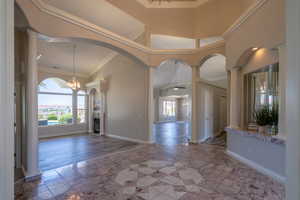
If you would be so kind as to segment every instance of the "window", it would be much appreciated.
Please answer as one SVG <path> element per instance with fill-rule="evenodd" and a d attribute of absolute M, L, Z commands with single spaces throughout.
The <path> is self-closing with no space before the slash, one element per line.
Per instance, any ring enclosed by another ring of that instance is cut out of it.
<path fill-rule="evenodd" d="M 164 100 L 163 103 L 163 115 L 167 117 L 175 117 L 176 113 L 176 101 L 172 100 Z"/>
<path fill-rule="evenodd" d="M 278 100 L 279 72 L 279 68 L 278 64 L 274 64 L 266 67 L 260 70 L 247 74 L 245 79 L 246 91 L 245 95 L 246 109 L 246 118 L 249 128 L 255 124 L 254 116 L 253 115 L 255 111 L 263 107 L 264 106 L 268 106 L 271 110 L 274 105 L 278 105 Z"/>
<path fill-rule="evenodd" d="M 68 88 L 68 87 L 65 81 L 57 78 L 49 78 L 40 83 L 38 90 L 38 122 L 39 126 L 48 126 L 68 124 L 73 124 L 73 106 L 72 97 L 73 93 L 72 89 Z"/>
<path fill-rule="evenodd" d="M 85 91 L 78 91 L 77 96 L 77 122 L 80 123 L 84 123 L 86 122 L 87 106 L 87 98 L 86 98 L 87 96 Z"/>

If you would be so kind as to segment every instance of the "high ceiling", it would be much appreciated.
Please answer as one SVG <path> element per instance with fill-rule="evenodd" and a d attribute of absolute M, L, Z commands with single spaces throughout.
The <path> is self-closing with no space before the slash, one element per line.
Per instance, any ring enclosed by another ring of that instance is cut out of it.
<path fill-rule="evenodd" d="M 144 24 L 139 21 L 133 17 L 129 15 L 120 9 L 114 6 L 105 0 L 90 0 L 86 1 L 80 0 L 42 0 L 46 3 L 83 19 L 98 26 L 102 27 L 113 32 L 125 37 L 133 40 L 137 38 L 141 34 L 144 32 Z"/>
<path fill-rule="evenodd" d="M 81 76 L 85 76 L 87 77 L 91 75 L 94 71 L 103 65 L 103 61 L 110 57 L 110 56 L 116 54 L 111 50 L 100 46 L 79 42 L 75 43 L 63 42 L 49 42 L 42 40 L 38 40 L 38 52 L 41 56 L 38 62 L 39 66 L 45 68 L 52 68 L 57 69 L 64 72 L 73 72 L 73 48 L 76 43 L 75 63 L 76 61 L 76 70 Z"/>

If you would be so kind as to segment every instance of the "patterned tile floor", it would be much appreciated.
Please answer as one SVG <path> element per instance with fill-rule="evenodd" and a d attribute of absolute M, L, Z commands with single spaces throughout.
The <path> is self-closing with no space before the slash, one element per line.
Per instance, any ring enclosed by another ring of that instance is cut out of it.
<path fill-rule="evenodd" d="M 85 161 L 76 162 L 66 166 L 44 172 L 40 181 L 22 184 L 16 186 L 16 199 L 22 199 L 89 200 L 99 199 L 104 200 L 176 200 L 283 200 L 285 195 L 284 187 L 280 184 L 231 158 L 227 156 L 223 147 L 204 144 L 198 145 L 176 145 L 171 147 L 159 145 L 138 145 L 134 148 Z"/>

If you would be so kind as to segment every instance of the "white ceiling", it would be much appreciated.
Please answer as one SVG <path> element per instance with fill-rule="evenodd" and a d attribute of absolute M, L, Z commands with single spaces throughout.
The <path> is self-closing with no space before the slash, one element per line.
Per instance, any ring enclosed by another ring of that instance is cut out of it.
<path fill-rule="evenodd" d="M 63 43 L 49 42 L 42 40 L 38 40 L 38 54 L 42 55 L 38 62 L 39 66 L 42 67 L 52 68 L 55 67 L 64 72 L 73 72 L 73 49 L 74 43 Z M 85 76 L 89 76 L 94 70 L 98 68 L 109 55 L 114 54 L 115 51 L 99 46 L 80 42 L 76 42 L 76 54 L 75 58 L 76 64 L 76 71 L 80 74 Z"/>
<path fill-rule="evenodd" d="M 83 19 L 100 27 L 104 28 L 129 39 L 134 40 L 144 32 L 144 24 L 143 24 L 123 11 L 112 5 L 105 0 L 42 0 L 46 3 Z M 38 46 L 38 53 L 43 55 L 38 62 L 40 66 L 49 68 L 58 67 L 61 72 L 72 72 L 72 43 L 49 43 L 40 39 Z M 109 49 L 94 45 L 82 43 L 77 43 L 77 54 L 76 58 L 77 62 L 77 72 L 84 76 L 89 76 L 103 65 L 113 58 L 117 53 Z"/>
<path fill-rule="evenodd" d="M 151 35 L 151 47 L 155 49 L 190 49 L 195 48 L 195 40 L 193 39 L 188 38 L 178 37 L 163 35 Z"/>
<path fill-rule="evenodd" d="M 49 4 L 55 7 L 65 11 L 83 19 L 89 22 L 104 28 L 125 37 L 133 40 L 137 38 L 140 34 L 144 32 L 144 24 L 139 21 L 118 8 L 112 5 L 106 0 L 47 0 L 43 0 L 44 2 Z"/>
<path fill-rule="evenodd" d="M 201 68 L 200 69 L 200 78 L 201 78 L 208 81 L 218 81 L 222 80 L 227 79 L 226 64 L 226 60 L 224 56 L 220 55 L 216 55 L 216 56 L 210 58 L 205 62 L 203 64 Z"/>

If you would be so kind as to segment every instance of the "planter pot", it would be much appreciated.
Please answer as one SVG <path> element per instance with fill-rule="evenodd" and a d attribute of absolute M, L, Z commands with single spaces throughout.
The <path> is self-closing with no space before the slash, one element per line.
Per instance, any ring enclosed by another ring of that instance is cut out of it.
<path fill-rule="evenodd" d="M 267 126 L 258 126 L 258 132 L 262 134 L 266 134 L 267 132 Z"/>

